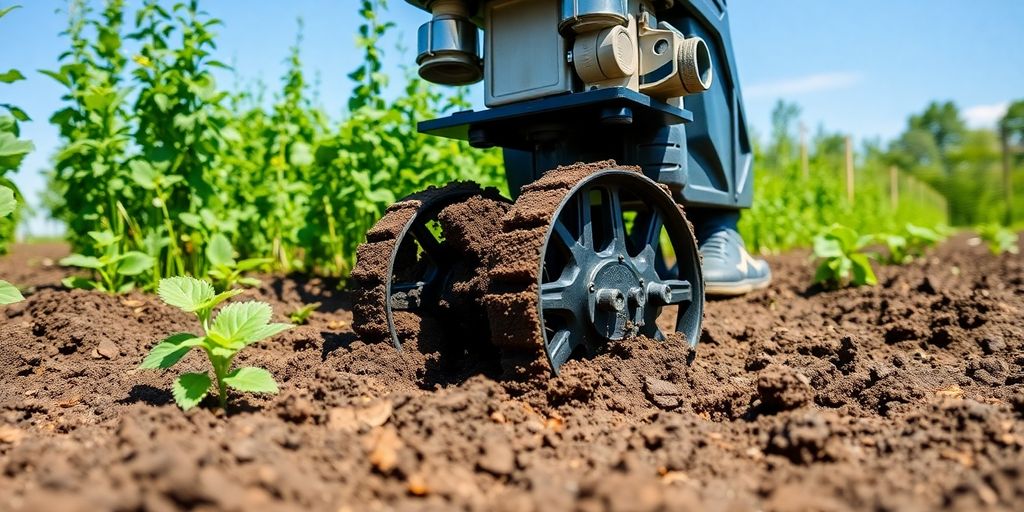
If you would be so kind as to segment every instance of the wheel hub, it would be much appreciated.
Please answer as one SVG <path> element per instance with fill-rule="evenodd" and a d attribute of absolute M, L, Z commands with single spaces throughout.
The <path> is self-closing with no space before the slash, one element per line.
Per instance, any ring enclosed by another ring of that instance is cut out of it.
<path fill-rule="evenodd" d="M 645 302 L 643 294 L 638 292 L 642 287 L 643 280 L 635 268 L 623 256 L 603 260 L 597 264 L 592 273 L 589 288 L 588 307 L 589 319 L 597 333 L 606 340 L 620 340 L 637 333 L 636 319 L 643 318 L 643 309 Z"/>

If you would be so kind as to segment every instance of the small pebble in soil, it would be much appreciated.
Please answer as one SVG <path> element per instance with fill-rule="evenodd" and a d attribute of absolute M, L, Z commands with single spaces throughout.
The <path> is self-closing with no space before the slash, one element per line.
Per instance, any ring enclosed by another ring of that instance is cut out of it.
<path fill-rule="evenodd" d="M 645 378 L 644 389 L 645 393 L 650 401 L 660 408 L 667 410 L 676 409 L 681 403 L 682 397 L 682 393 L 676 385 L 667 381 L 648 376 Z"/>

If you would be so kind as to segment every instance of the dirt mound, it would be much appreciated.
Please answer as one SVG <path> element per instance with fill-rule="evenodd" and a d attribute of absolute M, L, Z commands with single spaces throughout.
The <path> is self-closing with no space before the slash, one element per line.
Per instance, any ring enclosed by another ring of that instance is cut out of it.
<path fill-rule="evenodd" d="M 227 416 L 203 406 L 184 414 L 173 405 L 168 386 L 177 372 L 202 369 L 205 361 L 195 352 L 169 372 L 136 370 L 149 346 L 170 334 L 194 329 L 193 320 L 141 294 L 118 297 L 49 287 L 43 274 L 25 303 L 0 312 L 0 510 L 442 510 L 861 510 L 1024 510 L 1024 262 L 1020 256 L 993 257 L 955 237 L 927 259 L 901 268 L 880 268 L 880 287 L 825 293 L 808 287 L 812 270 L 805 252 L 771 258 L 776 284 L 744 298 L 709 302 L 702 341 L 694 352 L 680 339 L 619 341 L 591 359 L 567 362 L 560 378 L 517 383 L 497 379 L 498 370 L 448 358 L 437 347 L 410 343 L 400 353 L 387 343 L 364 344 L 351 330 L 352 298 L 322 280 L 272 279 L 239 298 L 271 301 L 278 321 L 307 301 L 325 303 L 308 324 L 243 351 L 239 364 L 266 366 L 279 381 L 282 394 L 234 396 Z M 0 260 L 0 277 L 23 264 L 17 253 Z"/>

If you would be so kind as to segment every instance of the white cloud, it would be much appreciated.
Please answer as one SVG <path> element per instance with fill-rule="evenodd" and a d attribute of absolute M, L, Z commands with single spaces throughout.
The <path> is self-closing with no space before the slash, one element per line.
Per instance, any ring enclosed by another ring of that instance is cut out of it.
<path fill-rule="evenodd" d="M 1003 102 L 987 105 L 979 105 L 968 108 L 963 111 L 963 116 L 968 126 L 975 129 L 982 128 L 992 128 L 1005 114 L 1009 106 L 1009 102 Z"/>
<path fill-rule="evenodd" d="M 746 98 L 770 98 L 848 88 L 862 81 L 863 77 L 861 73 L 857 72 L 844 71 L 838 72 L 821 73 L 770 82 L 758 83 L 744 87 L 743 92 Z"/>

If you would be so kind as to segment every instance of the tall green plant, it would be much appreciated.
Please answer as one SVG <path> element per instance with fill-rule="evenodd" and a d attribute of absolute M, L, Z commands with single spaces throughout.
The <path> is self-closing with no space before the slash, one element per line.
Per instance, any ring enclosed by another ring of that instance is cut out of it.
<path fill-rule="evenodd" d="M 317 271 L 345 277 L 353 263 L 356 247 L 390 202 L 415 190 L 456 179 L 474 179 L 486 185 L 501 185 L 501 161 L 498 152 L 473 150 L 464 143 L 425 136 L 414 130 L 417 122 L 466 105 L 463 89 L 443 96 L 407 71 L 404 92 L 397 100 L 384 97 L 389 78 L 383 71 L 381 39 L 393 26 L 380 18 L 385 2 L 361 1 L 359 13 L 364 19 L 357 42 L 365 57 L 350 77 L 355 84 L 344 120 L 335 125 L 311 98 L 300 56 L 301 35 L 288 53 L 287 70 L 268 110 L 260 92 L 244 91 L 231 94 L 215 86 L 212 71 L 226 66 L 214 58 L 215 28 L 220 22 L 203 13 L 198 0 L 173 3 L 161 0 L 145 0 L 136 12 L 133 32 L 122 36 L 123 1 L 107 0 L 102 12 L 90 11 L 84 0 L 72 0 L 67 36 L 71 47 L 58 70 L 47 73 L 66 86 L 65 105 L 52 119 L 61 130 L 63 143 L 49 187 L 64 196 L 53 208 L 56 216 L 67 221 L 74 250 L 83 258 L 107 259 L 138 252 L 150 256 L 151 266 L 117 284 L 155 288 L 161 278 L 178 275 L 211 276 L 222 282 L 242 282 L 241 269 L 270 259 L 274 269 Z M 115 246 L 101 245 L 91 232 L 110 233 Z M 138 48 L 129 60 L 123 56 L 122 37 Z M 92 259 L 77 259 L 72 262 L 96 264 Z"/>
<path fill-rule="evenodd" d="M 29 116 L 19 107 L 9 104 L 0 103 L 0 136 L 0 254 L 6 253 L 8 245 L 14 238 L 16 228 L 19 218 L 15 205 L 20 193 L 7 174 L 18 170 L 25 156 L 35 148 L 30 141 L 19 139 L 20 131 L 18 123 L 30 120 Z M 18 69 L 0 70 L 0 83 L 8 84 L 26 79 Z M 0 9 L 0 19 L 17 8 L 17 5 Z"/>
<path fill-rule="evenodd" d="M 408 73 L 403 96 L 393 101 L 387 101 L 382 94 L 390 78 L 382 72 L 381 40 L 393 26 L 380 20 L 379 13 L 386 3 L 370 0 L 362 0 L 359 13 L 364 21 L 359 30 L 358 45 L 363 52 L 363 62 L 349 76 L 356 84 L 349 100 L 350 112 L 338 132 L 318 145 L 312 178 L 317 185 L 312 196 L 302 239 L 309 252 L 309 258 L 318 269 L 331 274 L 346 275 L 354 263 L 356 247 L 362 242 L 363 235 L 396 199 L 432 184 L 442 184 L 455 179 L 471 179 L 489 186 L 504 186 L 500 156 L 497 152 L 474 150 L 464 143 L 420 134 L 415 128 L 418 121 L 435 117 L 465 103 L 463 90 L 457 90 L 453 96 L 445 97 Z"/>
<path fill-rule="evenodd" d="M 16 203 L 13 190 L 6 187 L 0 186 L 0 219 L 4 219 L 15 211 L 16 207 Z M 6 305 L 18 302 L 24 299 L 17 287 L 6 281 L 0 279 L 0 305 Z M 0 11 L 0 15 L 2 15 L 3 11 Z"/>
<path fill-rule="evenodd" d="M 60 192 L 61 201 L 52 207 L 54 217 L 67 223 L 69 240 L 77 250 L 92 255 L 102 252 L 88 235 L 89 231 L 108 230 L 120 236 L 125 234 L 125 225 L 117 210 L 118 201 L 133 206 L 139 200 L 123 167 L 131 137 L 131 129 L 127 117 L 127 98 L 130 92 L 122 77 L 126 60 L 122 52 L 123 0 L 108 0 L 102 12 L 95 17 L 86 0 L 73 0 L 68 4 L 69 26 L 63 34 L 69 39 L 70 49 L 61 55 L 58 69 L 41 71 L 65 87 L 65 107 L 55 112 L 49 121 L 57 127 L 64 142 L 56 154 L 50 179 L 51 187 Z"/>

